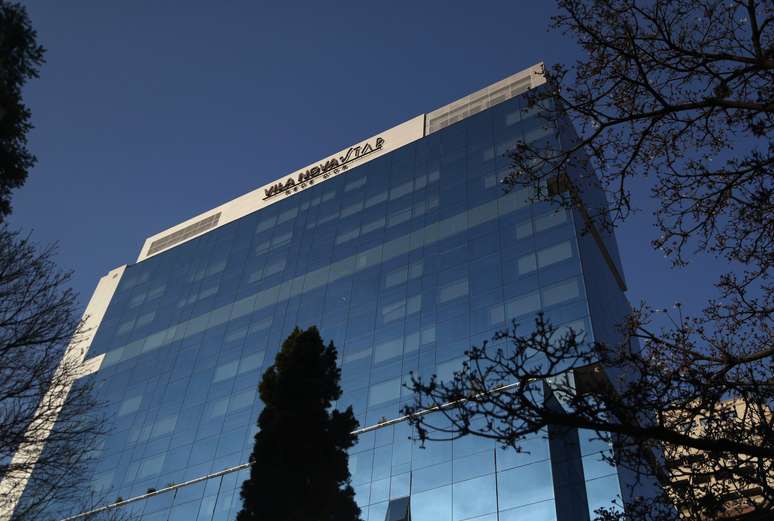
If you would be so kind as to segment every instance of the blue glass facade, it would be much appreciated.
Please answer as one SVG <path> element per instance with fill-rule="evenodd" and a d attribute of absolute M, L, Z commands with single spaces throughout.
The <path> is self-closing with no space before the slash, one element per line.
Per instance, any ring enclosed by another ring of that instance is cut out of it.
<path fill-rule="evenodd" d="M 541 309 L 556 324 L 584 330 L 588 338 L 612 336 L 612 326 L 628 305 L 597 241 L 582 233 L 581 213 L 532 202 L 525 191 L 504 192 L 499 180 L 509 171 L 510 161 L 504 155 L 519 140 L 563 140 L 517 96 L 333 178 L 127 268 L 87 355 L 106 354 L 101 368 L 94 376 L 108 405 L 113 429 L 101 447 L 89 487 L 109 500 L 136 496 L 246 462 L 260 411 L 256 385 L 291 328 L 319 325 L 323 338 L 333 340 L 340 353 L 344 394 L 337 406 L 352 406 L 362 427 L 399 416 L 401 405 L 412 398 L 404 386 L 410 375 L 449 377 L 460 364 L 467 347 L 485 341 L 514 318 L 528 324 Z M 390 500 L 410 495 L 412 521 L 500 521 L 569 519 L 563 512 L 572 507 L 579 520 L 620 493 L 618 472 L 600 461 L 599 452 L 610 449 L 581 435 L 563 445 L 542 432 L 526 442 L 527 454 L 499 448 L 493 442 L 470 437 L 420 448 L 409 440 L 409 427 L 403 423 L 362 434 L 350 457 L 352 480 L 365 521 L 384 521 Z M 238 491 L 246 473 L 235 472 L 124 506 L 147 521 L 233 520 L 240 506 Z M 620 269 L 614 238 L 604 237 L 608 253 Z M 590 194 L 590 200 L 604 205 L 603 194 Z"/>

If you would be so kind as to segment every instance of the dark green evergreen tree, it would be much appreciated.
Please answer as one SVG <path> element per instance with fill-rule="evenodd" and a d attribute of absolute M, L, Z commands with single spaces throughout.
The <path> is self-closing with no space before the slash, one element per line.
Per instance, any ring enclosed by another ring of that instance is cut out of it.
<path fill-rule="evenodd" d="M 37 33 L 32 27 L 24 6 L 18 3 L 0 0 L 0 223 L 11 212 L 10 197 L 13 190 L 23 185 L 29 171 L 37 160 L 27 147 L 27 134 L 32 128 L 30 111 L 23 102 L 22 90 L 27 80 L 37 77 L 39 69 L 44 61 L 44 48 L 37 43 Z"/>
<path fill-rule="evenodd" d="M 360 510 L 354 500 L 354 492 L 350 484 L 347 450 L 355 443 L 356 437 L 351 433 L 358 425 L 350 406 L 346 411 L 330 410 L 333 401 L 339 398 L 342 392 L 339 385 L 340 371 L 336 366 L 337 352 L 332 342 L 325 346 L 316 326 L 303 331 L 296 328 L 285 341 L 273 365 L 264 374 L 258 390 L 265 406 L 258 419 L 259 432 L 255 435 L 255 444 L 251 458 L 250 477 L 242 484 L 241 495 L 243 506 L 237 517 L 238 521 L 354 521 L 360 520 Z"/>

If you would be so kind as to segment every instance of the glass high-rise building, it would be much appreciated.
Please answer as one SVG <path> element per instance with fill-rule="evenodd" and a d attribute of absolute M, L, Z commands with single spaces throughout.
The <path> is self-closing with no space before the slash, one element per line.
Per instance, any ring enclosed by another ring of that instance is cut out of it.
<path fill-rule="evenodd" d="M 474 437 L 417 447 L 405 422 L 374 429 L 381 421 L 398 417 L 400 408 L 411 397 L 404 385 L 410 373 L 448 377 L 459 367 L 466 349 L 487 339 L 515 319 L 529 325 L 540 310 L 554 323 L 584 331 L 588 339 L 615 340 L 615 325 L 629 308 L 615 238 L 599 228 L 582 234 L 592 208 L 606 204 L 603 193 L 587 182 L 581 207 L 567 210 L 531 200 L 526 190 L 503 191 L 501 180 L 512 167 L 506 153 L 519 141 L 552 140 L 554 146 L 567 146 L 575 132 L 564 121 L 546 122 L 522 94 L 545 83 L 537 65 L 432 112 L 417 117 L 147 239 L 136 262 L 109 272 L 100 282 L 87 310 L 93 327 L 82 356 L 109 407 L 111 430 L 97 455 L 92 479 L 83 486 L 110 502 L 122 497 L 124 510 L 139 514 L 144 521 L 232 521 L 241 506 L 239 494 L 260 408 L 256 384 L 292 328 L 317 325 L 324 339 L 333 341 L 340 352 L 343 395 L 337 407 L 352 406 L 364 431 L 350 455 L 352 481 L 365 521 L 399 521 L 410 511 L 412 521 L 581 520 L 619 495 L 629 496 L 625 473 L 601 461 L 600 453 L 611 449 L 581 432 L 557 439 L 540 432 L 525 442 L 526 454 L 499 448 L 493 442 Z"/>

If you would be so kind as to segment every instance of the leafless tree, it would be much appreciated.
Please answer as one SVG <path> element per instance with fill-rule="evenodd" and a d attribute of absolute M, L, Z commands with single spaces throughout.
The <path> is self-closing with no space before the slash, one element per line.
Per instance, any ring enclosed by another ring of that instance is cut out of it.
<path fill-rule="evenodd" d="M 662 482 L 661 509 L 654 498 L 630 508 L 626 515 L 614 509 L 600 513 L 602 518 L 653 519 L 675 515 L 665 508 L 674 503 L 684 519 L 712 519 L 744 514 L 750 519 L 771 519 L 774 514 L 774 438 L 772 424 L 774 349 L 774 289 L 770 281 L 774 250 L 774 6 L 769 0 L 558 0 L 560 14 L 553 19 L 554 27 L 577 39 L 585 55 L 573 66 L 545 70 L 548 86 L 529 95 L 529 110 L 539 112 L 547 129 L 556 128 L 556 135 L 534 142 L 519 143 L 512 154 L 514 170 L 504 181 L 509 188 L 529 188 L 536 199 L 552 201 L 589 212 L 587 227 L 610 230 L 627 218 L 644 197 L 656 201 L 657 237 L 652 241 L 680 270 L 696 255 L 711 255 L 727 260 L 728 272 L 716 274 L 717 297 L 705 303 L 701 312 L 691 317 L 678 308 L 668 313 L 641 305 L 620 325 L 621 341 L 613 345 L 586 342 L 577 331 L 558 331 L 543 320 L 504 331 L 491 344 L 471 348 L 466 366 L 451 380 L 414 382 L 419 398 L 406 412 L 438 407 L 444 414 L 413 417 L 421 438 L 453 437 L 473 433 L 518 448 L 523 437 L 550 425 L 588 430 L 615 444 L 615 463 Z M 583 206 L 583 187 L 596 182 L 606 193 L 610 205 Z M 578 133 L 567 138 L 554 123 L 561 118 L 572 122 Z M 633 181 L 645 177 L 651 193 L 632 192 Z"/>
<path fill-rule="evenodd" d="M 80 323 L 75 317 L 76 297 L 66 285 L 70 275 L 55 267 L 52 248 L 39 249 L 26 238 L 3 227 L 0 231 L 0 490 L 0 513 L 7 519 L 13 507 L 16 511 L 14 519 L 45 519 L 44 513 L 49 506 L 77 499 L 86 468 L 104 427 L 89 379 L 81 380 L 83 353 L 79 345 Z M 19 502 L 20 490 L 25 490 Z"/>
<path fill-rule="evenodd" d="M 680 331 L 653 338 L 641 322 L 630 323 L 630 338 L 643 341 L 643 349 L 584 342 L 582 332 L 558 330 L 539 317 L 533 330 L 514 327 L 498 335 L 492 343 L 471 348 L 462 369 L 449 380 L 414 381 L 419 400 L 406 410 L 410 414 L 434 408 L 440 413 L 413 417 L 421 439 L 451 439 L 470 434 L 491 438 L 518 451 L 525 437 L 553 426 L 583 430 L 614 444 L 616 451 L 601 456 L 645 479 L 652 477 L 664 486 L 663 494 L 647 500 L 648 511 L 626 519 L 669 519 L 668 509 L 654 507 L 675 504 L 687 519 L 713 519 L 724 512 L 742 510 L 768 520 L 774 511 L 774 434 L 769 406 L 774 398 L 770 360 L 729 357 L 729 346 L 694 342 L 687 322 L 679 323 Z"/>

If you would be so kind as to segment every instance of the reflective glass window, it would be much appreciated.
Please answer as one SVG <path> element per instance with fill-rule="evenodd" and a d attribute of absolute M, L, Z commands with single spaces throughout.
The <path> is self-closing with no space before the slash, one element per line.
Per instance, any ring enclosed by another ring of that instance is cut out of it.
<path fill-rule="evenodd" d="M 450 485 L 412 495 L 411 500 L 411 517 L 412 521 L 450 521 L 452 513 L 451 494 L 451 487 Z"/>
<path fill-rule="evenodd" d="M 551 477 L 550 462 L 545 461 L 522 466 L 498 473 L 498 486 L 501 510 L 546 500 L 553 498 L 553 485 Z"/>
<path fill-rule="evenodd" d="M 400 396 L 400 392 L 401 378 L 396 378 L 373 385 L 370 389 L 368 403 L 369 407 L 375 405 L 387 402 L 393 400 L 397 400 Z"/>
<path fill-rule="evenodd" d="M 459 521 L 496 511 L 497 509 L 497 497 L 494 474 L 490 474 L 485 476 L 453 484 L 452 494 L 453 500 L 453 521 Z"/>
<path fill-rule="evenodd" d="M 542 290 L 543 304 L 546 307 L 579 297 L 579 287 L 577 278 L 575 278 L 547 287 Z"/>

